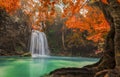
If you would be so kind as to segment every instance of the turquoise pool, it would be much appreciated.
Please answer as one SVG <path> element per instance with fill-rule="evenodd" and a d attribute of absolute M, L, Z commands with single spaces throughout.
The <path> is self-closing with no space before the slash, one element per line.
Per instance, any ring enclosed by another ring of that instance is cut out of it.
<path fill-rule="evenodd" d="M 41 57 L 37 58 L 23 57 L 0 57 L 0 77 L 40 77 L 44 75 L 49 73 L 49 72 L 54 70 L 58 68 L 67 67 L 82 67 L 86 65 L 91 64 L 98 61 L 99 60 L 94 58 L 90 58 L 74 57 Z"/>

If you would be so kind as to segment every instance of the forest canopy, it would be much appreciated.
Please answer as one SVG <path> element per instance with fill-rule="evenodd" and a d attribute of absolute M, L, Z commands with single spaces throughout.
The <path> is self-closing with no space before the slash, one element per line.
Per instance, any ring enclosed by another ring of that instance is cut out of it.
<path fill-rule="evenodd" d="M 37 26 L 41 26 L 42 23 L 46 24 L 46 22 L 51 22 L 49 23 L 55 22 L 55 18 L 59 16 L 60 16 L 61 19 L 65 21 L 63 22 L 68 29 L 72 29 L 74 31 L 80 31 L 81 33 L 87 31 L 87 35 L 86 39 L 91 40 L 95 42 L 104 41 L 105 36 L 108 32 L 110 28 L 108 23 L 105 18 L 100 8 L 96 7 L 90 4 L 93 4 L 91 3 L 98 1 L 96 0 L 0 0 L 0 7 L 4 8 L 7 12 L 11 13 L 17 10 L 18 9 L 22 9 L 25 14 L 29 15 L 32 25 L 31 25 L 34 29 Z M 108 1 L 106 0 L 101 0 L 103 3 L 108 4 Z M 118 0 L 119 1 L 120 3 L 120 0 Z"/>

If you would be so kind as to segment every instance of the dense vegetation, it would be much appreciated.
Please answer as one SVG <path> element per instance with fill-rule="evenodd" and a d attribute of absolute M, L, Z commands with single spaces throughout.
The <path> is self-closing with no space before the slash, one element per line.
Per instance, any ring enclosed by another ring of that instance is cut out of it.
<path fill-rule="evenodd" d="M 100 21 L 102 22 L 99 27 L 99 28 L 103 30 L 98 30 L 97 25 L 95 29 L 88 29 L 87 27 L 88 24 L 92 24 L 91 22 L 87 20 L 87 21 L 84 19 L 87 17 L 83 17 L 82 14 L 77 16 L 82 18 L 84 22 L 80 22 L 77 21 L 80 19 L 76 19 L 75 15 L 78 12 L 73 9 L 77 9 L 78 4 L 75 6 L 74 7 L 72 3 L 70 6 L 69 11 L 72 7 L 73 10 L 73 14 L 72 16 L 68 15 L 69 16 L 63 16 L 69 12 L 67 11 L 63 13 L 62 14 L 60 8 L 53 6 L 59 2 L 55 1 L 56 3 L 48 1 L 43 2 L 42 6 L 39 6 L 40 2 L 42 3 L 42 1 L 35 2 L 30 0 L 31 1 L 26 1 L 20 0 L 22 1 L 16 0 L 1 1 L 3 0 L 0 1 L 1 13 L 2 17 L 7 19 L 5 20 L 1 20 L 1 22 L 5 22 L 0 24 L 2 25 L 3 24 L 6 26 L 10 27 L 9 24 L 13 25 L 12 26 L 11 28 L 5 29 L 9 31 L 5 31 L 1 30 L 1 37 L 2 37 L 0 46 L 1 52 L 2 52 L 1 55 L 17 55 L 18 52 L 19 53 L 24 54 L 24 52 L 29 51 L 30 34 L 32 27 L 34 30 L 35 26 L 41 26 L 39 23 L 40 22 L 46 25 L 42 27 L 43 31 L 47 34 L 49 44 L 51 52 L 51 55 L 71 56 L 95 56 L 95 52 L 98 48 L 97 44 L 98 45 L 101 42 L 103 42 L 103 37 L 104 39 L 106 34 L 109 29 L 109 27 L 108 25 L 104 25 L 107 27 L 102 27 L 102 24 L 105 22 Z M 92 11 L 96 14 L 98 12 L 99 12 L 97 8 L 95 8 L 95 11 Z M 86 26 L 82 31 L 82 28 L 80 28 L 84 25 L 86 25 Z M 51 7 L 51 10 L 49 14 L 47 14 L 47 10 L 48 12 Z M 104 16 L 101 13 L 97 15 L 101 15 L 100 18 Z M 38 14 L 36 14 L 39 9 L 39 13 L 37 17 L 35 16 Z M 6 28 L 3 26 L 1 26 L 1 29 Z M 3 36 L 7 35 L 8 34 L 8 37 L 3 37 Z M 10 31 L 14 33 L 9 34 L 11 32 L 7 32 Z M 10 42 L 9 42 L 5 39 L 7 38 Z M 86 18 L 89 19 L 93 19 L 93 17 L 91 18 Z M 6 34 L 2 34 L 4 32 L 6 32 Z M 89 23 L 85 24 L 84 23 L 88 22 Z M 12 40 L 9 39 L 10 36 Z M 13 42 L 13 39 L 17 39 L 15 40 Z M 14 34 L 14 37 L 11 36 Z M 79 27 L 80 25 L 81 23 L 81 27 Z M 6 24 L 5 23 L 8 23 L 8 25 Z M 15 29 L 16 31 L 12 30 Z M 105 24 L 107 24 L 106 21 Z M 90 26 L 90 25 L 88 26 L 89 28 Z M 15 53 L 17 53 L 16 54 L 12 54 Z M 35 6 L 32 5 L 34 4 Z M 3 14 L 5 13 L 6 15 Z M 76 23 L 78 24 L 74 24 L 75 23 Z M 92 39 L 95 38 L 97 39 Z M 89 41 L 92 40 L 94 41 Z M 14 2 L 14 6 L 13 4 Z M 66 10 L 67 8 L 66 9 L 63 10 Z M 72 25 L 71 23 L 72 21 Z"/>
<path fill-rule="evenodd" d="M 105 41 L 105 43 L 103 55 L 99 62 L 95 64 L 81 68 L 70 68 L 64 69 L 66 68 L 55 70 L 49 74 L 53 77 L 81 77 L 79 76 L 86 77 L 116 77 L 120 77 L 120 24 L 120 0 L 67 0 L 51 0 L 53 1 L 47 0 L 35 0 L 37 1 L 29 0 L 1 0 L 0 3 L 0 37 L 0 48 L 2 53 L 6 51 L 7 51 L 8 54 L 10 52 L 14 53 L 20 49 L 20 50 L 25 51 L 27 51 L 23 49 L 28 48 L 27 44 L 29 40 L 29 36 L 32 28 L 33 29 L 39 30 L 40 27 L 43 28 L 39 31 L 45 31 L 47 35 L 50 42 L 50 47 L 52 51 L 52 52 L 61 51 L 63 52 L 68 51 L 75 52 L 75 54 L 79 52 L 81 53 L 81 51 L 83 47 L 84 46 L 90 50 L 89 47 L 92 46 L 94 47 L 92 48 L 96 48 L 97 44 L 101 43 Z M 107 34 L 107 36 L 105 40 L 104 39 Z M 52 39 L 54 41 L 51 41 L 51 37 Z M 88 73 L 89 74 L 84 74 L 84 73 Z M 56 37 L 58 37 L 57 41 Z M 95 44 L 92 43 L 95 42 Z M 66 53 L 61 53 L 64 54 Z"/>

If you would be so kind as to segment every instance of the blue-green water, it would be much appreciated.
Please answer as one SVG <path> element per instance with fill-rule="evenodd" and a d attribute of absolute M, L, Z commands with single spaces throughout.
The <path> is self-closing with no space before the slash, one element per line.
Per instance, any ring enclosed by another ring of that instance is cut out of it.
<path fill-rule="evenodd" d="M 42 57 L 38 58 L 22 57 L 0 57 L 0 77 L 41 77 L 41 76 L 49 73 L 49 72 L 54 70 L 58 68 L 67 67 L 82 67 L 86 65 L 91 64 L 98 61 L 98 59 L 90 58 L 86 58 L 78 57 L 80 58 L 76 57 L 78 58 L 72 57 Z"/>

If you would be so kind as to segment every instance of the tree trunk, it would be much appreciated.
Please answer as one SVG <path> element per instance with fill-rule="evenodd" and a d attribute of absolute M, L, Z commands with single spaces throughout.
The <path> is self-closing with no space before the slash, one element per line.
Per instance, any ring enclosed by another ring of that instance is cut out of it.
<path fill-rule="evenodd" d="M 111 14 L 112 15 L 115 27 L 115 36 L 114 40 L 115 46 L 114 45 L 115 49 L 115 55 L 116 67 L 120 66 L 120 4 L 116 2 L 112 2 L 114 3 L 111 3 L 111 11 L 112 9 Z"/>
<path fill-rule="evenodd" d="M 92 68 L 97 67 L 97 70 L 100 71 L 106 69 L 110 69 L 115 67 L 115 55 L 114 50 L 115 52 L 114 46 L 114 42 L 115 32 L 115 28 L 113 18 L 110 13 L 111 13 L 110 9 L 112 8 L 110 7 L 109 7 L 105 4 L 102 3 L 102 2 L 98 2 L 100 3 L 97 3 L 97 7 L 98 5 L 101 10 L 102 10 L 104 15 L 110 26 L 110 30 L 105 40 L 105 44 L 104 51 L 103 55 L 99 62 L 96 63 L 92 65 L 85 66 L 85 67 Z"/>
<path fill-rule="evenodd" d="M 62 41 L 63 49 L 66 50 L 65 43 L 65 25 L 63 25 L 62 30 Z"/>

